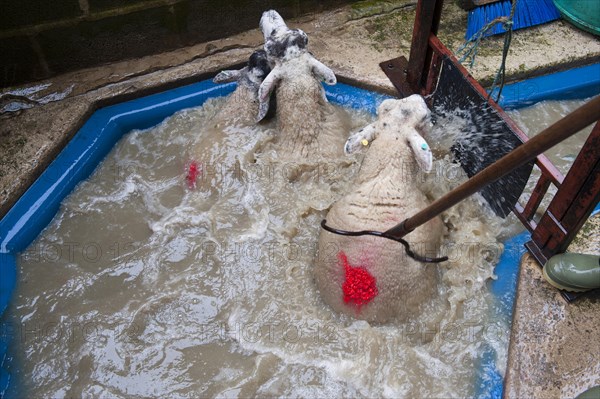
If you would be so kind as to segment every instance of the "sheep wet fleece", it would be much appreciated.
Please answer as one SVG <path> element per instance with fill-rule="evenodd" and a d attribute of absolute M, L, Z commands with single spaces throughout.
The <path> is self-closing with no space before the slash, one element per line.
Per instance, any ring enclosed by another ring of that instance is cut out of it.
<path fill-rule="evenodd" d="M 258 111 L 258 91 L 261 84 L 271 70 L 265 50 L 257 50 L 252 53 L 246 66 L 240 70 L 228 70 L 220 72 L 213 80 L 214 83 L 220 83 L 237 82 L 236 90 L 228 97 L 225 104 L 221 109 L 212 119 L 205 131 L 198 132 L 196 143 L 192 147 L 188 162 L 186 178 L 187 185 L 191 189 L 196 189 L 199 182 L 209 182 L 202 176 L 206 168 L 206 162 L 223 167 L 232 167 L 232 163 L 226 160 L 226 154 L 236 149 L 226 147 L 228 131 L 236 126 L 241 127 L 255 125 L 255 116 Z M 222 182 L 211 181 L 211 188 L 214 192 Z"/>
<path fill-rule="evenodd" d="M 427 172 L 432 169 L 432 151 L 421 135 L 428 127 L 429 111 L 422 97 L 417 94 L 401 100 L 390 99 L 383 101 L 379 107 L 377 120 L 349 137 L 344 147 L 347 153 L 351 154 L 364 148 L 365 141 L 370 143 L 354 184 L 354 190 L 333 204 L 326 218 L 331 227 L 347 231 L 368 230 L 384 231 L 425 206 L 429 202 L 414 177 L 416 173 L 406 173 L 406 164 Z M 435 267 L 417 261 L 407 256 L 402 246 L 378 237 L 366 236 L 354 237 L 342 236 L 321 230 L 314 271 L 315 280 L 324 301 L 337 311 L 372 322 L 386 322 L 393 319 L 405 321 L 418 315 L 421 306 L 436 295 L 438 282 Z M 438 248 L 444 229 L 442 221 L 438 216 L 404 238 L 410 243 L 426 243 L 431 247 Z"/>
<path fill-rule="evenodd" d="M 259 24 L 265 39 L 264 49 L 271 65 L 272 69 L 260 86 L 259 91 L 260 104 L 257 120 L 262 120 L 268 112 L 271 94 L 275 92 L 277 107 L 276 111 L 278 134 L 276 152 L 302 164 L 310 163 L 340 155 L 347 132 L 340 111 L 328 103 L 321 82 L 332 85 L 337 82 L 334 72 L 315 58 L 308 50 L 308 36 L 301 29 L 290 29 L 276 11 L 271 10 L 263 13 Z"/>

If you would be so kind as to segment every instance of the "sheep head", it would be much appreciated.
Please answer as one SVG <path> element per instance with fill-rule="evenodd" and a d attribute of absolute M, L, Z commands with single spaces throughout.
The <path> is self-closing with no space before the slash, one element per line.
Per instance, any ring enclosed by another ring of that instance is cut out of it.
<path fill-rule="evenodd" d="M 308 37 L 305 32 L 300 29 L 289 29 L 280 15 L 274 10 L 264 11 L 260 21 L 260 27 L 263 33 L 265 40 L 264 48 L 270 60 L 274 63 L 276 63 L 295 58 L 307 52 Z"/>
<path fill-rule="evenodd" d="M 312 74 L 317 80 L 322 81 L 329 85 L 337 84 L 337 80 L 332 70 L 317 60 L 309 53 L 307 48 L 308 42 L 308 37 L 305 32 L 300 29 L 292 29 L 288 28 L 283 19 L 275 10 L 264 11 L 260 21 L 260 27 L 263 33 L 265 40 L 264 49 L 273 69 L 265 79 L 261 85 L 259 93 L 260 106 L 257 121 L 262 120 L 267 113 L 269 106 L 269 98 L 276 85 L 286 74 L 283 70 L 282 65 L 289 61 L 303 56 L 307 63 Z"/>
<path fill-rule="evenodd" d="M 277 29 L 288 29 L 288 28 L 280 14 L 274 10 L 269 10 L 264 12 L 263 11 L 259 25 L 260 28 L 263 33 L 265 43 L 269 39 L 272 33 Z"/>
<path fill-rule="evenodd" d="M 379 137 L 384 136 L 407 144 L 411 150 L 419 167 L 427 173 L 432 169 L 432 154 L 429 146 L 419 132 L 427 128 L 430 114 L 429 110 L 423 98 L 419 95 L 413 95 L 402 99 L 387 99 L 382 102 L 377 110 L 378 117 L 375 122 L 363 128 L 349 137 L 344 149 L 347 154 L 352 154 Z"/>
<path fill-rule="evenodd" d="M 239 70 L 228 70 L 222 71 L 212 79 L 214 83 L 225 83 L 237 81 L 238 83 L 245 84 L 258 88 L 267 75 L 271 72 L 271 70 L 265 50 L 256 50 L 250 56 L 246 66 Z"/>

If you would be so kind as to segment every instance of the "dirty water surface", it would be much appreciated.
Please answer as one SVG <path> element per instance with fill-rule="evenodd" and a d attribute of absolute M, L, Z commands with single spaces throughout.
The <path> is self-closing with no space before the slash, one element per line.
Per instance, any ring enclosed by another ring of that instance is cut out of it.
<path fill-rule="evenodd" d="M 551 125 L 583 105 L 592 98 L 588 99 L 555 101 L 543 101 L 529 107 L 508 111 L 509 115 L 529 137 L 533 137 Z M 575 160 L 590 134 L 594 125 L 592 124 L 550 149 L 544 153 L 562 174 L 566 176 L 571 166 Z M 520 201 L 525 204 L 534 188 L 540 175 L 540 169 L 535 166 Z M 535 218 L 537 220 L 550 203 L 558 188 L 551 184 L 547 193 L 541 203 Z"/>
<path fill-rule="evenodd" d="M 152 129 L 127 133 L 89 179 L 81 183 L 62 205 L 54 220 L 20 257 L 18 288 L 9 316 L 16 329 L 17 376 L 26 397 L 223 397 L 276 396 L 323 397 L 470 397 L 475 393 L 474 380 L 483 352 L 493 348 L 500 373 L 504 372 L 509 334 L 508 321 L 495 313 L 494 299 L 486 287 L 503 247 L 498 238 L 504 225 L 474 196 L 442 215 L 447 230 L 438 253 L 450 256 L 450 261 L 435 266 L 440 278 L 437 297 L 425 306 L 421 319 L 374 325 L 335 313 L 321 301 L 311 273 L 321 221 L 332 203 L 348 190 L 359 168 L 361 155 L 324 160 L 316 165 L 290 165 L 274 151 L 277 134 L 274 122 L 251 128 L 229 127 L 227 141 L 214 143 L 227 153 L 224 163 L 204 166 L 203 183 L 212 190 L 188 190 L 183 176 L 194 141 L 212 139 L 202 136 L 203 126 L 223 106 L 223 98 L 209 100 L 203 107 L 183 110 Z M 409 173 L 406 177 L 420 179 L 429 199 L 438 198 L 465 178 L 450 161 L 449 151 L 440 144 L 448 126 L 438 122 L 427 138 L 437 157 L 432 174 Z M 350 130 L 356 130 L 373 120 L 368 113 L 339 108 Z M 305 173 L 289 182 L 290 170 L 297 176 L 298 167 Z"/>
<path fill-rule="evenodd" d="M 525 108 L 508 111 L 509 116 L 514 120 L 529 137 L 532 137 L 539 133 L 543 130 L 583 105 L 588 102 L 591 99 L 555 101 L 543 101 L 534 105 Z M 570 166 L 574 161 L 590 133 L 594 125 L 590 125 L 558 145 L 545 152 L 545 154 L 559 170 L 565 176 Z"/>

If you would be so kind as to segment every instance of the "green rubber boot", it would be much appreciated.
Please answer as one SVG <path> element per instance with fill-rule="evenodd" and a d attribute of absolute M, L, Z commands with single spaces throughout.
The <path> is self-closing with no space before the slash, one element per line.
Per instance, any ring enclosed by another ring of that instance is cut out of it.
<path fill-rule="evenodd" d="M 565 253 L 556 255 L 549 259 L 543 268 L 543 276 L 550 284 L 559 289 L 572 292 L 582 292 L 600 288 L 600 256 L 572 253 Z"/>
<path fill-rule="evenodd" d="M 575 399 L 596 399 L 600 398 L 600 386 L 596 386 L 596 387 L 591 388 L 582 393 L 578 395 Z"/>

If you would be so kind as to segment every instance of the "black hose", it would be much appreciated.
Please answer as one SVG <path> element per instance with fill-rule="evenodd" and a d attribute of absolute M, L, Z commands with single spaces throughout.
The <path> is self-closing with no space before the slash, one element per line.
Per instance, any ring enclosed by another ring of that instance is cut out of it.
<path fill-rule="evenodd" d="M 326 225 L 326 220 L 324 219 L 321 223 L 321 227 L 325 230 L 334 234 L 346 236 L 360 236 L 369 235 L 389 239 L 400 243 L 404 246 L 406 254 L 410 257 L 420 262 L 427 263 L 438 263 L 443 262 L 448 260 L 447 256 L 436 258 L 425 257 L 414 253 L 410 248 L 410 244 L 403 239 L 398 237 L 394 237 L 383 232 L 365 230 L 361 231 L 348 231 L 336 229 Z"/>

